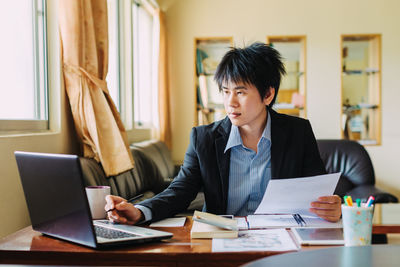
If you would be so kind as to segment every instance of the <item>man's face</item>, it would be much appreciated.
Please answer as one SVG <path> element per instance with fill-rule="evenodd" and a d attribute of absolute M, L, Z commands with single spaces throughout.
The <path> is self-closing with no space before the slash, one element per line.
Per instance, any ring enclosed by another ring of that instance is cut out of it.
<path fill-rule="evenodd" d="M 233 125 L 240 127 L 249 127 L 249 129 L 253 129 L 255 127 L 260 127 L 266 118 L 266 105 L 270 104 L 276 91 L 271 87 L 266 96 L 262 100 L 257 89 L 254 85 L 245 83 L 239 83 L 227 82 L 222 84 L 223 97 L 225 110 Z"/>

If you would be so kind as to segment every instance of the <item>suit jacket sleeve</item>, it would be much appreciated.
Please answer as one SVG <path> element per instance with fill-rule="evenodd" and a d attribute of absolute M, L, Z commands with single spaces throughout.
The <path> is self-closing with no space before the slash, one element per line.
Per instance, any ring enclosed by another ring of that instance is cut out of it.
<path fill-rule="evenodd" d="M 152 220 L 155 221 L 170 217 L 187 209 L 191 202 L 196 196 L 202 185 L 202 181 L 198 158 L 196 150 L 197 140 L 197 135 L 196 128 L 193 128 L 190 135 L 190 143 L 185 155 L 183 166 L 178 174 L 167 189 L 152 198 L 139 203 L 138 204 L 149 208 L 152 212 Z"/>
<path fill-rule="evenodd" d="M 321 159 L 317 144 L 311 125 L 307 119 L 306 122 L 304 138 L 304 142 L 305 148 L 304 152 L 303 171 L 303 176 L 312 176 L 317 175 L 326 174 L 326 172 L 323 161 Z"/>

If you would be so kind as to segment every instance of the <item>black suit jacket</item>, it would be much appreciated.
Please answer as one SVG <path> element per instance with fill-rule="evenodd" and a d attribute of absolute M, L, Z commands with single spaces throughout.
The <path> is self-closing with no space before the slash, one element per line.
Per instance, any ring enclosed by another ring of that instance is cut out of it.
<path fill-rule="evenodd" d="M 230 162 L 230 150 L 224 153 L 231 129 L 231 123 L 228 117 L 208 125 L 193 128 L 190 137 L 190 143 L 186 153 L 183 165 L 177 176 L 167 189 L 154 197 L 138 204 L 151 208 L 154 222 L 185 210 L 201 188 L 204 190 L 206 211 L 216 214 L 225 214 L 227 206 Z M 273 110 L 269 110 L 271 117 L 271 179 L 284 178 L 292 178 L 317 175 L 326 173 L 324 165 L 321 159 L 311 126 L 308 120 L 277 113 Z"/>

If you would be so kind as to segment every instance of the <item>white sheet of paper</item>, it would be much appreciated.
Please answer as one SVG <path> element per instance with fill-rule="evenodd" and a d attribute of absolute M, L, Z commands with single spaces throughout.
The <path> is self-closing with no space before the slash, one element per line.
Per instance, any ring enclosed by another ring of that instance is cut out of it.
<path fill-rule="evenodd" d="M 284 214 L 278 215 L 272 214 L 268 215 L 264 215 L 258 214 L 260 215 L 248 215 L 247 217 L 247 221 L 248 219 L 250 229 L 265 228 L 277 228 L 294 227 L 298 227 L 298 224 L 294 218 L 292 214 Z"/>
<path fill-rule="evenodd" d="M 269 229 L 267 230 L 257 230 L 239 231 L 239 237 L 234 239 L 219 239 L 213 238 L 212 243 L 212 252 L 230 252 L 253 251 L 290 251 L 299 249 L 296 244 L 285 229 Z"/>
<path fill-rule="evenodd" d="M 172 217 L 174 218 L 169 218 L 154 222 L 150 224 L 150 227 L 180 227 L 184 226 L 186 219 L 186 217 Z"/>
<path fill-rule="evenodd" d="M 262 200 L 258 208 L 256 209 L 255 214 L 286 213 L 292 214 L 297 213 L 303 215 L 317 216 L 309 211 L 311 201 L 316 201 L 321 196 L 333 195 L 341 173 L 335 173 L 333 174 L 319 175 L 310 177 L 286 179 L 272 179 L 270 180 Z"/>
<path fill-rule="evenodd" d="M 245 217 L 238 217 L 234 218 L 237 220 L 237 225 L 240 231 L 241 230 L 246 230 L 248 229 L 248 225 L 246 220 Z"/>

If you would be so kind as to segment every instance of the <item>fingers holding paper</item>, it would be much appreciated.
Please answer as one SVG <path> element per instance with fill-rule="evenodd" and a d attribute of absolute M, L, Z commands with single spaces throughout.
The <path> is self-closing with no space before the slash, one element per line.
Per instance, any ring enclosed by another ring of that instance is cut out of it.
<path fill-rule="evenodd" d="M 123 198 L 116 196 L 111 195 L 107 195 L 106 198 L 107 205 L 106 203 L 105 209 L 107 212 L 108 217 L 111 222 L 123 223 L 132 225 L 142 220 L 143 216 L 142 212 L 133 205 Z"/>
<path fill-rule="evenodd" d="M 331 222 L 335 222 L 339 221 L 341 214 L 341 199 L 340 197 L 336 195 L 331 195 L 333 196 L 325 196 L 319 197 L 317 201 L 315 201 L 311 202 L 311 206 L 310 211 L 314 213 L 318 216 L 326 220 Z"/>

